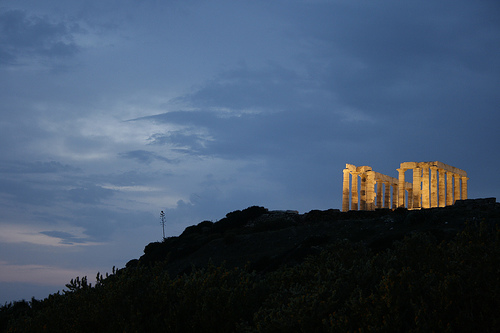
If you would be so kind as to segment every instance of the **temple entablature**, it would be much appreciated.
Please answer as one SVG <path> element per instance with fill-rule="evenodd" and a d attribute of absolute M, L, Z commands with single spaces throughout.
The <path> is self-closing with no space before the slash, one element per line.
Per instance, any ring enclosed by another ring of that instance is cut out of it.
<path fill-rule="evenodd" d="M 422 168 L 434 166 L 440 169 L 446 170 L 452 173 L 465 177 L 467 177 L 467 175 L 466 171 L 460 169 L 443 163 L 438 161 L 434 161 L 432 162 L 404 162 L 400 164 L 400 168 L 405 170 L 417 168 L 417 167 Z"/>
<path fill-rule="evenodd" d="M 390 208 L 394 209 L 399 207 L 411 209 L 416 209 L 436 207 L 442 207 L 453 204 L 456 200 L 467 199 L 467 175 L 465 171 L 438 161 L 431 162 L 404 162 L 400 164 L 397 178 L 388 176 L 374 171 L 370 166 L 363 166 L 357 167 L 351 164 L 347 164 L 344 170 L 342 211 L 357 210 L 373 210 L 377 208 Z M 406 182 L 405 177 L 406 170 L 412 170 L 412 182 Z"/>

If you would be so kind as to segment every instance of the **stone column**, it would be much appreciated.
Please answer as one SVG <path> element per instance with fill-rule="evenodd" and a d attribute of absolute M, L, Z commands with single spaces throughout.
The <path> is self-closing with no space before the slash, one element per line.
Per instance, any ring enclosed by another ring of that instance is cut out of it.
<path fill-rule="evenodd" d="M 453 205 L 454 202 L 453 197 L 453 186 L 452 173 L 449 171 L 447 171 L 446 174 L 446 186 L 447 190 L 446 199 L 446 206 Z"/>
<path fill-rule="evenodd" d="M 445 183 L 446 185 L 445 178 L 445 170 L 441 169 L 438 169 L 439 175 L 439 196 L 438 200 L 439 202 L 438 206 L 440 207 L 444 207 L 446 205 L 445 196 Z"/>
<path fill-rule="evenodd" d="M 405 173 L 406 169 L 396 169 L 399 173 L 398 185 L 397 206 L 398 207 L 404 208 L 405 206 Z"/>
<path fill-rule="evenodd" d="M 367 202 L 366 206 L 366 210 L 375 210 L 375 201 L 374 203 L 375 195 L 375 172 L 371 171 L 367 171 L 366 186 L 366 202 Z"/>
<path fill-rule="evenodd" d="M 417 167 L 413 169 L 413 209 L 420 209 L 421 197 L 422 173 L 422 169 L 418 167 Z"/>
<path fill-rule="evenodd" d="M 438 207 L 438 183 L 437 176 L 438 168 L 435 166 L 430 166 L 431 174 L 431 201 L 430 206 L 433 207 Z"/>
<path fill-rule="evenodd" d="M 408 209 L 413 209 L 413 191 L 410 187 L 408 190 Z"/>
<path fill-rule="evenodd" d="M 467 180 L 470 178 L 463 176 L 462 177 L 462 199 L 468 199 L 468 197 L 467 190 L 468 192 L 467 185 Z"/>
<path fill-rule="evenodd" d="M 353 172 L 351 173 L 352 177 L 351 194 L 351 210 L 353 210 L 357 211 L 358 209 L 358 180 L 359 172 Z"/>
<path fill-rule="evenodd" d="M 384 206 L 382 207 L 386 208 L 390 208 L 390 187 L 389 182 L 384 182 Z"/>
<path fill-rule="evenodd" d="M 454 203 L 458 200 L 462 199 L 461 198 L 460 193 L 460 176 L 456 174 L 454 174 Z"/>
<path fill-rule="evenodd" d="M 360 206 L 360 210 L 366 210 L 366 187 L 367 177 L 366 173 L 361 173 L 360 178 L 361 176 L 361 190 L 360 197 L 361 195 Z"/>
<path fill-rule="evenodd" d="M 422 183 L 422 208 L 430 208 L 429 181 L 429 168 L 430 167 L 426 166 L 423 168 Z"/>
<path fill-rule="evenodd" d="M 392 209 L 396 209 L 398 206 L 398 184 L 392 184 Z"/>
<path fill-rule="evenodd" d="M 376 208 L 382 208 L 383 192 L 382 193 L 383 187 L 382 181 L 378 180 L 377 182 L 376 180 L 377 191 L 376 204 Z"/>
<path fill-rule="evenodd" d="M 349 193 L 350 195 L 349 186 L 350 170 L 348 169 L 344 169 L 343 172 L 343 192 L 342 207 L 342 211 L 346 213 L 349 209 Z"/>

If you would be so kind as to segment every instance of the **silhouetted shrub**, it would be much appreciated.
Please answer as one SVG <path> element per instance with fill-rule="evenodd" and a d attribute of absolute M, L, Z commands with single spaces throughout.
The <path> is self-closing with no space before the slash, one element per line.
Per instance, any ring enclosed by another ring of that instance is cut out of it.
<path fill-rule="evenodd" d="M 204 221 L 202 222 L 201 222 L 197 225 L 186 227 L 181 236 L 184 236 L 192 234 L 199 234 L 206 233 L 210 232 L 212 228 L 214 223 L 210 221 Z"/>
<path fill-rule="evenodd" d="M 152 242 L 145 246 L 144 251 L 145 254 L 151 254 L 160 250 L 164 247 L 163 243 L 159 242 Z"/>
<path fill-rule="evenodd" d="M 338 220 L 341 215 L 340 211 L 336 209 L 330 209 L 326 211 L 314 210 L 312 210 L 306 214 L 305 215 L 305 221 L 306 223 L 315 222 L 330 222 Z"/>
<path fill-rule="evenodd" d="M 254 224 L 253 229 L 255 232 L 259 232 L 279 230 L 298 225 L 298 223 L 294 215 L 290 215 L 286 216 L 284 215 L 277 216 L 273 218 L 268 218 L 258 221 Z"/>
<path fill-rule="evenodd" d="M 226 214 L 226 217 L 215 223 L 212 228 L 214 232 L 218 232 L 222 233 L 228 230 L 242 227 L 248 223 L 248 222 L 257 218 L 263 214 L 267 213 L 268 211 L 266 208 L 257 206 L 252 206 L 247 208 L 242 211 L 238 210 Z"/>
<path fill-rule="evenodd" d="M 203 221 L 198 224 L 198 228 L 200 229 L 200 232 L 205 233 L 210 231 L 213 226 L 214 223 L 210 221 Z"/>
<path fill-rule="evenodd" d="M 185 229 L 180 236 L 182 237 L 185 236 L 192 234 L 199 233 L 199 229 L 196 225 L 192 225 L 185 228 Z"/>

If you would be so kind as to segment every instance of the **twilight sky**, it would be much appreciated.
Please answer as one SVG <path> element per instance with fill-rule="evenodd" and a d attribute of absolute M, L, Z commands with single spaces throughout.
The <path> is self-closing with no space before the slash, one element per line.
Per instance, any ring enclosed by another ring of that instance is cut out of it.
<path fill-rule="evenodd" d="M 342 170 L 346 163 L 372 166 L 375 171 L 396 177 L 400 162 L 438 160 L 469 172 L 469 198 L 500 196 L 498 175 L 500 134 L 500 3 L 496 0 L 456 1 L 256 0 L 248 1 L 220 0 L 100 0 L 48 1 L 0 0 L 0 302 L 45 297 L 64 288 L 71 278 L 87 275 L 91 279 L 140 256 L 148 242 L 161 240 L 160 211 L 167 213 L 166 235 L 179 235 L 185 227 L 206 220 L 216 221 L 229 212 L 254 205 L 307 212 L 313 209 L 341 208 Z"/>

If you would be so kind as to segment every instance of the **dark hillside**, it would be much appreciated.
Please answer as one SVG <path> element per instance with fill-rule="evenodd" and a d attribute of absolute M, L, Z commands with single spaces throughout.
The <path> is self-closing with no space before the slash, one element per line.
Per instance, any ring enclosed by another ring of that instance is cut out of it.
<path fill-rule="evenodd" d="M 337 210 L 313 211 L 303 214 L 291 211 L 272 211 L 256 206 L 228 214 L 218 222 L 205 221 L 187 228 L 180 236 L 147 245 L 140 259 L 131 260 L 124 268 L 104 277 L 98 273 L 96 286 L 89 285 L 86 277 L 71 280 L 62 293 L 49 295 L 46 299 L 14 302 L 0 307 L 0 332 L 307 332 L 500 332 L 500 204 L 491 198 L 459 201 L 450 207 L 413 211 L 402 209 L 367 212 L 355 211 L 343 213 Z"/>
<path fill-rule="evenodd" d="M 272 270 L 284 264 L 291 265 L 301 262 L 305 256 L 320 253 L 325 247 L 339 240 L 348 240 L 354 242 L 360 242 L 376 252 L 392 247 L 393 243 L 415 232 L 427 233 L 438 241 L 449 240 L 464 228 L 465 222 L 483 221 L 494 224 L 500 222 L 500 206 L 494 198 L 457 201 L 455 205 L 447 207 L 409 211 L 407 209 L 341 212 L 333 209 L 325 211 L 314 210 L 304 214 L 299 214 L 294 211 L 269 211 L 262 207 L 253 206 L 241 211 L 229 212 L 226 217 L 215 223 L 207 221 L 186 228 L 180 236 L 168 238 L 163 242 L 150 243 L 144 250 L 144 255 L 138 260 L 131 260 L 126 267 L 151 264 L 160 261 L 166 261 L 169 272 L 174 275 L 189 272 L 193 267 L 202 268 L 210 262 L 216 265 L 224 264 L 229 267 L 242 267 L 246 265 L 258 271 L 267 271 Z"/>

